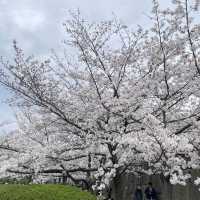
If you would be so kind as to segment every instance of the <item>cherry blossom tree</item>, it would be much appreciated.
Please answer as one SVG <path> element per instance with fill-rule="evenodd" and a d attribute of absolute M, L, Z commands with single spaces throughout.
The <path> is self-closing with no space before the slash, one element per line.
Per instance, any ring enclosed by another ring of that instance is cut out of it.
<path fill-rule="evenodd" d="M 139 26 L 135 32 L 116 19 L 97 23 L 90 23 L 83 19 L 79 12 L 71 14 L 71 18 L 63 24 L 67 34 L 65 44 L 68 48 L 63 57 L 53 52 L 49 59 L 42 61 L 32 57 L 27 57 L 14 41 L 15 59 L 12 63 L 3 61 L 0 74 L 0 83 L 14 93 L 12 103 L 18 107 L 21 113 L 19 119 L 20 128 L 19 132 L 9 137 L 8 143 L 1 148 L 5 156 L 9 155 L 2 170 L 10 173 L 21 174 L 30 174 L 36 179 L 41 176 L 58 174 L 70 179 L 76 184 L 83 183 L 88 188 L 98 191 L 106 196 L 125 173 L 144 174 L 162 174 L 170 179 L 173 184 L 185 184 L 190 177 L 190 170 L 199 169 L 200 165 L 199 149 L 200 145 L 200 134 L 199 130 L 200 112 L 199 96 L 200 72 L 200 24 L 192 20 L 199 5 L 198 1 L 191 5 L 189 0 L 174 0 L 172 8 L 163 10 L 159 6 L 158 2 L 154 0 L 151 18 L 153 25 L 148 31 Z M 70 52 L 74 53 L 70 57 Z M 198 178 L 195 183 L 199 183 Z"/>

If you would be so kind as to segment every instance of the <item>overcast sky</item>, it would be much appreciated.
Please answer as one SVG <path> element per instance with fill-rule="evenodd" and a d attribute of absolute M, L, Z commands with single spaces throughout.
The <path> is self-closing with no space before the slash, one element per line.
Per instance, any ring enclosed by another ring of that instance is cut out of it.
<path fill-rule="evenodd" d="M 111 19 L 114 13 L 121 20 L 127 24 L 135 26 L 133 25 L 139 24 L 146 27 L 150 22 L 145 15 L 151 12 L 151 0 L 0 0 L 0 55 L 8 58 L 9 59 L 13 57 L 12 44 L 13 39 L 17 40 L 19 44 L 27 54 L 32 54 L 42 56 L 49 54 L 51 48 L 59 50 L 62 45 L 61 41 L 65 38 L 62 23 L 66 18 L 68 10 L 74 10 L 79 8 L 81 12 L 87 19 L 91 20 Z M 6 120 L 14 121 L 14 116 L 13 111 L 3 102 L 8 96 L 8 92 L 1 88 L 0 89 L 0 123 Z M 161 0 L 163 4 L 168 4 L 171 0 Z M 4 127 L 5 130 L 8 127 Z"/>

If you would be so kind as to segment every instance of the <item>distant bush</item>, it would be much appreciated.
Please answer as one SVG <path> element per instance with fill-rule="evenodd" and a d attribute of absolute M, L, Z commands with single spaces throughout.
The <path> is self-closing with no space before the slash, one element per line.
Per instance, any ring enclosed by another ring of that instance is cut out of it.
<path fill-rule="evenodd" d="M 8 177 L 6 178 L 1 178 L 0 180 L 0 184 L 27 184 L 31 183 L 32 180 L 31 177 L 27 177 L 29 176 L 21 178 L 20 179 Z"/>

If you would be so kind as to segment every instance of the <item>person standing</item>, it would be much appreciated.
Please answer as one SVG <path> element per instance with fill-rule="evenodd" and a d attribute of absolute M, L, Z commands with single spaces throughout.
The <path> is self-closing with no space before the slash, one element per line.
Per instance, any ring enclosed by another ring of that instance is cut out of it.
<path fill-rule="evenodd" d="M 157 196 L 157 192 L 156 191 L 153 187 L 153 186 L 151 182 L 149 182 L 148 186 L 145 190 L 145 195 L 147 200 L 158 200 Z"/>
<path fill-rule="evenodd" d="M 140 185 L 137 185 L 137 187 L 134 194 L 134 200 L 143 200 L 143 193 Z"/>

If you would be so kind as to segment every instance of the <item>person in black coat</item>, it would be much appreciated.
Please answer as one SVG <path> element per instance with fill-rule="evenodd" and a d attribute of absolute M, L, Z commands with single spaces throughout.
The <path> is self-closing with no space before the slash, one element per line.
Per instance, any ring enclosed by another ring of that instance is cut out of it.
<path fill-rule="evenodd" d="M 148 186 L 145 190 L 145 195 L 147 200 L 158 200 L 157 196 L 157 192 L 156 191 L 153 187 L 153 186 L 151 182 L 149 182 Z"/>
<path fill-rule="evenodd" d="M 140 185 L 137 185 L 137 187 L 134 194 L 134 200 L 143 200 L 143 193 Z"/>

